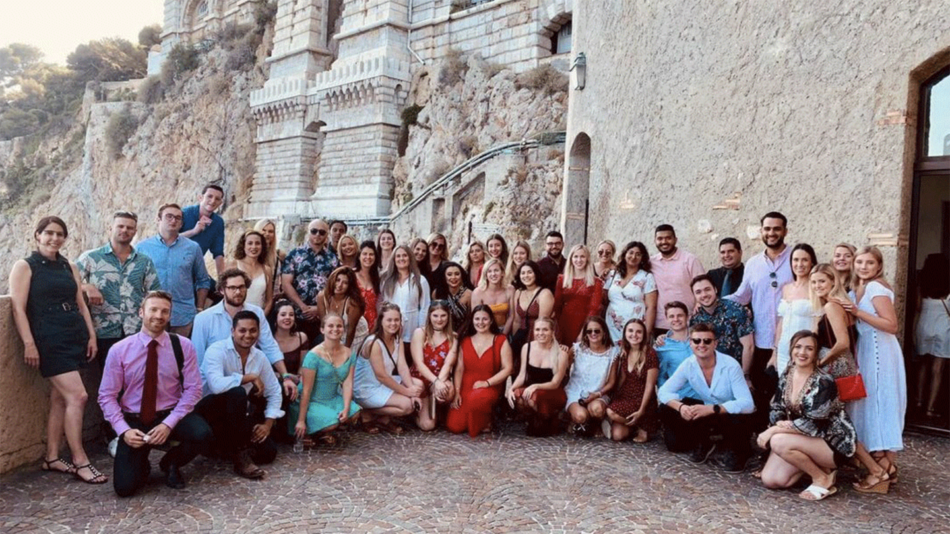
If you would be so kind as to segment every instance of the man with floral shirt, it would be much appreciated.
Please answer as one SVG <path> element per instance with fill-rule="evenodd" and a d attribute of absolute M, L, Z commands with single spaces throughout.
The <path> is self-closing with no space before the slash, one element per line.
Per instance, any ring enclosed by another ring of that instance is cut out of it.
<path fill-rule="evenodd" d="M 698 306 L 690 321 L 691 326 L 701 323 L 710 324 L 715 332 L 717 340 L 717 350 L 734 358 L 740 363 L 747 382 L 751 389 L 750 374 L 754 350 L 753 335 L 754 330 L 748 310 L 736 302 L 719 298 L 714 283 L 709 275 L 703 274 L 692 279 L 691 288 Z"/>
<path fill-rule="evenodd" d="M 328 247 L 329 226 L 323 219 L 314 219 L 308 226 L 308 243 L 290 251 L 283 262 L 281 281 L 282 288 L 287 297 L 294 303 L 297 309 L 298 328 L 307 334 L 308 338 L 316 342 L 320 334 L 320 323 L 317 317 L 317 295 L 325 287 L 329 274 L 340 265 L 338 258 Z"/>
<path fill-rule="evenodd" d="M 83 289 L 89 301 L 92 318 L 95 326 L 101 366 L 105 364 L 106 355 L 113 344 L 141 330 L 142 321 L 139 312 L 143 298 L 148 292 L 161 289 L 159 279 L 153 262 L 147 255 L 138 253 L 131 243 L 137 231 L 137 214 L 120 211 L 114 214 L 109 243 L 100 248 L 90 250 L 81 254 L 77 261 Z"/>

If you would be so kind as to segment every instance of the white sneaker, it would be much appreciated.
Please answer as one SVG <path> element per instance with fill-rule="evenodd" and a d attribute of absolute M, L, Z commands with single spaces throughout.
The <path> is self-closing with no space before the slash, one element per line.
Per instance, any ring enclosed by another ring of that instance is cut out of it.
<path fill-rule="evenodd" d="M 611 439 L 611 430 L 612 426 L 610 420 L 606 418 L 604 418 L 601 425 L 602 430 L 605 437 L 609 440 Z"/>
<path fill-rule="evenodd" d="M 115 438 L 109 442 L 108 447 L 108 451 L 110 455 L 114 458 L 115 458 L 117 451 L 118 441 L 119 437 Z"/>

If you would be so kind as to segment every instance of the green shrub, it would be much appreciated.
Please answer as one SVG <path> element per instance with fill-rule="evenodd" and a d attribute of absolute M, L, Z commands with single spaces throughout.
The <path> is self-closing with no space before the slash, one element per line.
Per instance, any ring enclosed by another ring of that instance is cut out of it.
<path fill-rule="evenodd" d="M 199 52 L 195 47 L 189 44 L 178 43 L 170 51 L 164 62 L 161 73 L 161 82 L 167 88 L 172 87 L 179 78 L 184 74 L 195 69 L 199 66 Z"/>
<path fill-rule="evenodd" d="M 117 159 L 121 154 L 123 148 L 139 126 L 138 120 L 131 112 L 127 106 L 110 117 L 105 132 L 105 137 L 106 147 L 109 154 L 113 159 Z"/>
<path fill-rule="evenodd" d="M 545 64 L 519 74 L 515 79 L 515 86 L 518 90 L 525 88 L 541 92 L 548 96 L 561 92 L 567 92 L 569 88 L 569 77 L 565 74 L 559 71 L 549 64 Z"/>
<path fill-rule="evenodd" d="M 138 34 L 138 44 L 147 50 L 151 48 L 152 46 L 161 44 L 161 26 L 157 24 L 154 24 L 143 27 Z"/>
<path fill-rule="evenodd" d="M 424 107 L 414 104 L 404 108 L 401 113 L 402 126 L 406 127 L 417 124 L 418 116 L 421 111 Z"/>

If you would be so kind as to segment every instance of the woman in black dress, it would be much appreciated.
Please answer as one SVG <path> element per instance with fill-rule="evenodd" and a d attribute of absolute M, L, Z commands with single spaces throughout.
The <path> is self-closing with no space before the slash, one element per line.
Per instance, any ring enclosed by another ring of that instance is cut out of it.
<path fill-rule="evenodd" d="M 40 369 L 41 375 L 51 382 L 50 409 L 48 421 L 47 449 L 43 469 L 71 474 L 88 483 L 99 484 L 108 481 L 91 463 L 83 447 L 82 437 L 84 409 L 88 396 L 78 371 L 96 356 L 97 347 L 94 327 L 81 290 L 77 268 L 59 253 L 68 235 L 65 223 L 59 217 L 49 216 L 40 220 L 33 234 L 38 248 L 30 256 L 13 264 L 9 282 L 13 304 L 14 321 L 24 345 L 24 358 L 27 365 Z M 63 433 L 73 456 L 71 462 L 59 456 Z"/>

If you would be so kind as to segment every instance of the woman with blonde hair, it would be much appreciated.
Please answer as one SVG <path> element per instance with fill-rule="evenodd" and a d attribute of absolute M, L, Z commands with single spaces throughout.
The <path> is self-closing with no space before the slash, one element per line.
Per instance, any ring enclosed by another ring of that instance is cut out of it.
<path fill-rule="evenodd" d="M 349 268 L 354 271 L 358 271 L 360 267 L 359 259 L 360 249 L 359 243 L 356 238 L 349 234 L 343 234 L 337 243 L 336 250 L 341 265 Z"/>
<path fill-rule="evenodd" d="M 616 267 L 616 262 L 613 257 L 616 253 L 616 246 L 614 242 L 610 240 L 601 240 L 596 247 L 597 260 L 593 266 L 595 274 L 601 281 L 605 282 L 612 272 Z"/>
<path fill-rule="evenodd" d="M 473 289 L 478 286 L 481 279 L 482 269 L 484 268 L 486 256 L 483 243 L 477 240 L 473 240 L 469 245 L 465 260 L 463 266 L 469 276 L 467 287 Z"/>
<path fill-rule="evenodd" d="M 601 313 L 603 296 L 603 282 L 596 277 L 587 247 L 583 245 L 575 245 L 570 251 L 564 274 L 558 275 L 555 291 L 555 300 L 553 312 L 558 321 L 558 338 L 561 343 L 569 346 L 580 339 L 581 330 L 587 318 Z"/>
<path fill-rule="evenodd" d="M 895 482 L 897 478 L 896 452 L 903 449 L 902 434 L 907 401 L 905 368 L 901 346 L 896 337 L 899 327 L 893 301 L 895 294 L 884 279 L 883 256 L 877 247 L 867 246 L 857 250 L 854 261 L 853 301 L 844 301 L 844 309 L 857 320 L 859 365 L 867 394 L 865 398 L 850 403 L 849 413 L 855 425 L 859 439 L 887 471 L 891 481 Z"/>
<path fill-rule="evenodd" d="M 471 305 L 473 309 L 480 304 L 485 304 L 491 309 L 496 323 L 506 336 L 510 331 L 511 324 L 510 303 L 514 291 L 513 287 L 505 283 L 504 266 L 498 258 L 490 258 L 482 268 L 482 275 L 478 285 L 472 294 Z"/>
<path fill-rule="evenodd" d="M 444 270 L 449 257 L 447 242 L 447 238 L 441 233 L 431 233 L 426 240 L 428 245 L 429 257 L 429 263 L 428 268 L 429 276 L 426 277 L 429 282 L 430 288 L 437 289 L 444 284 Z"/>
<path fill-rule="evenodd" d="M 272 279 L 273 288 L 272 295 L 272 300 L 275 301 L 283 297 L 283 293 L 281 289 L 280 276 L 275 273 L 279 273 L 283 262 L 287 253 L 279 249 L 276 234 L 276 222 L 270 219 L 260 219 L 254 224 L 254 229 L 263 235 L 266 243 L 267 251 L 264 257 L 265 263 L 273 274 Z"/>
<path fill-rule="evenodd" d="M 823 262 L 813 268 L 809 277 L 809 294 L 814 312 L 819 316 L 817 330 L 819 345 L 819 357 L 818 364 L 821 369 L 836 379 L 856 374 L 854 355 L 857 333 L 853 319 L 846 313 L 842 303 L 851 303 L 833 267 L 829 264 Z"/>
<path fill-rule="evenodd" d="M 506 267 L 506 282 L 513 285 L 521 266 L 525 263 L 532 260 L 532 255 L 530 246 L 524 241 L 517 241 L 511 251 L 509 260 L 501 260 Z"/>
<path fill-rule="evenodd" d="M 262 232 L 254 230 L 247 230 L 237 242 L 231 258 L 227 263 L 227 268 L 237 268 L 246 274 L 251 281 L 247 288 L 246 301 L 263 309 L 265 315 L 269 315 L 274 301 L 273 297 L 274 291 L 274 272 L 267 263 L 267 259 L 269 251 L 266 239 Z"/>
<path fill-rule="evenodd" d="M 453 401 L 456 394 L 452 380 L 453 370 L 457 356 L 458 343 L 449 306 L 444 302 L 435 301 L 431 304 L 428 310 L 425 327 L 415 329 L 410 346 L 412 363 L 410 372 L 413 377 L 422 380 L 425 387 L 423 395 L 423 407 L 417 415 L 417 425 L 424 431 L 435 430 L 439 416 L 438 404 L 445 405 Z"/>
<path fill-rule="evenodd" d="M 842 280 L 842 284 L 846 291 L 850 291 L 851 287 L 852 279 L 854 275 L 853 268 L 853 263 L 856 251 L 856 247 L 850 244 L 842 242 L 835 246 L 833 252 L 832 264 L 836 273 Z"/>
<path fill-rule="evenodd" d="M 506 394 L 510 405 L 525 413 L 527 417 L 527 435 L 532 436 L 546 436 L 555 434 L 559 429 L 557 418 L 565 406 L 567 398 L 563 387 L 570 362 L 565 347 L 558 344 L 555 338 L 555 322 L 547 317 L 540 317 L 534 323 L 534 340 L 524 345 L 520 359 L 520 371 Z"/>

